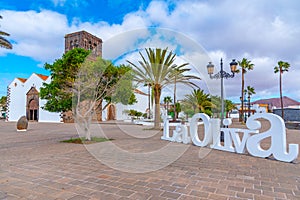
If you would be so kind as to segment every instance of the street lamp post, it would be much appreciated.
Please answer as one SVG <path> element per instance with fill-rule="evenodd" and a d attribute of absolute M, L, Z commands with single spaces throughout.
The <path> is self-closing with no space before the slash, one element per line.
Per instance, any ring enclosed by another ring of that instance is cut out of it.
<path fill-rule="evenodd" d="M 251 110 L 249 109 L 251 109 L 250 100 L 250 94 L 248 94 L 248 118 L 249 118 L 251 114 Z"/>
<path fill-rule="evenodd" d="M 244 104 L 246 108 L 247 106 L 247 99 L 246 101 L 247 90 L 245 90 L 244 93 L 245 101 L 244 99 L 244 103 L 243 106 Z M 243 108 L 244 114 L 244 122 L 245 124 L 247 120 L 247 116 L 246 109 Z M 249 109 L 249 104 L 248 107 Z M 249 113 L 249 110 L 248 111 Z"/>
<path fill-rule="evenodd" d="M 233 78 L 235 74 L 238 63 L 237 63 L 234 58 L 230 64 L 231 72 L 231 74 L 224 71 L 223 68 L 223 62 L 221 57 L 220 63 L 220 67 L 221 69 L 218 73 L 213 75 L 214 71 L 214 66 L 211 61 L 207 66 L 208 73 L 211 79 L 221 79 L 221 127 L 223 127 L 224 111 L 224 94 L 223 96 L 224 90 L 224 85 L 223 80 L 224 78 L 228 79 L 229 78 Z"/>

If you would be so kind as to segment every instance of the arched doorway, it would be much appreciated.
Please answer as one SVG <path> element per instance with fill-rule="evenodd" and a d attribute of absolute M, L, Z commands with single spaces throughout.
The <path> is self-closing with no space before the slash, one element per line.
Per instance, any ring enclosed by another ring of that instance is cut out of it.
<path fill-rule="evenodd" d="M 38 102 L 34 99 L 32 99 L 29 103 L 29 117 L 28 115 L 29 119 L 27 120 L 34 121 L 38 121 Z"/>
<path fill-rule="evenodd" d="M 26 112 L 26 116 L 29 121 L 38 121 L 39 115 L 39 93 L 34 86 L 27 92 L 26 96 L 27 95 Z"/>
<path fill-rule="evenodd" d="M 107 120 L 115 120 L 116 118 L 116 109 L 114 104 L 110 104 L 107 108 L 108 112 L 107 113 Z"/>

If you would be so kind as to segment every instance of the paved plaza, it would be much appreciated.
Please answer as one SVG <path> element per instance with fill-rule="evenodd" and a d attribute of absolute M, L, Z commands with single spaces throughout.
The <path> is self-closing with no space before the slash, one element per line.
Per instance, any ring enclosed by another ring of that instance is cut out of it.
<path fill-rule="evenodd" d="M 249 199 L 265 200 L 274 199 L 300 199 L 300 157 L 292 163 L 286 163 L 268 159 L 257 158 L 250 156 L 197 147 L 193 145 L 176 144 L 161 140 L 161 133 L 148 129 L 143 126 L 120 123 L 112 123 L 92 124 L 93 133 L 100 136 L 106 136 L 115 140 L 108 142 L 85 145 L 77 144 L 61 143 L 62 140 L 78 137 L 75 124 L 31 123 L 27 132 L 16 132 L 16 123 L 0 122 L 0 199 L 32 199 L 43 200 L 54 199 L 83 200 L 102 199 L 106 200 L 113 199 L 151 199 L 155 200 L 164 199 L 216 199 L 220 200 Z M 300 130 L 287 129 L 287 142 L 300 144 Z M 268 146 L 267 140 L 264 145 Z"/>

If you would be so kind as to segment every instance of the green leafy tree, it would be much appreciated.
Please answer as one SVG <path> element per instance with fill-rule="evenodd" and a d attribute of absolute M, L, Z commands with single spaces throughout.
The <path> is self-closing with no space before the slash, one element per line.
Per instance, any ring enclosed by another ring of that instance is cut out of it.
<path fill-rule="evenodd" d="M 288 72 L 289 68 L 290 68 L 290 64 L 287 62 L 282 61 L 278 61 L 278 66 L 275 66 L 274 69 L 274 73 L 279 73 L 279 81 L 280 95 L 281 109 L 282 115 L 283 120 L 284 118 L 283 101 L 282 94 L 282 75 L 284 72 Z"/>
<path fill-rule="evenodd" d="M 8 49 L 12 49 L 12 45 L 8 40 L 3 37 L 3 36 L 7 36 L 11 35 L 5 32 L 1 31 L 0 32 L 0 47 Z M 2 19 L 2 17 L 0 14 L 0 19 Z"/>
<path fill-rule="evenodd" d="M 81 65 L 89 54 L 89 51 L 80 48 L 76 48 L 69 51 L 62 56 L 62 58 L 58 59 L 52 64 L 45 63 L 45 69 L 50 70 L 51 78 L 52 78 L 50 83 L 44 83 L 42 88 L 40 90 L 40 94 L 41 98 L 47 100 L 46 104 L 44 105 L 44 109 L 53 112 L 66 112 L 72 110 L 72 105 L 73 85 L 79 69 Z"/>
<path fill-rule="evenodd" d="M 252 61 L 245 59 L 247 58 L 243 58 L 240 62 L 239 60 L 238 63 L 241 68 L 242 77 L 241 90 L 241 111 L 240 120 L 243 121 L 244 104 L 244 99 L 245 99 L 244 95 L 245 85 L 245 77 L 244 77 L 247 72 L 248 71 L 253 70 L 254 66 L 254 64 L 250 62 Z M 235 71 L 238 73 L 239 71 L 240 70 Z"/>
<path fill-rule="evenodd" d="M 104 98 L 107 102 L 103 109 L 104 109 L 112 102 L 121 102 L 125 104 L 128 104 L 136 102 L 132 89 L 131 82 L 132 75 L 130 71 L 130 67 L 125 65 L 115 66 L 109 61 L 102 59 L 98 60 L 87 58 L 90 52 L 80 48 L 76 48 L 63 55 L 62 59 L 58 59 L 52 64 L 45 64 L 45 69 L 50 70 L 52 81 L 48 84 L 44 84 L 40 91 L 41 98 L 48 100 L 43 108 L 51 112 L 63 112 L 72 111 L 72 98 L 74 90 L 74 83 L 80 69 L 85 60 L 93 61 L 97 62 L 98 65 L 105 66 L 105 70 L 101 76 L 95 77 L 100 80 L 97 84 L 103 84 L 97 88 L 102 88 L 109 82 L 109 89 L 105 90 L 103 95 L 99 98 L 95 106 L 95 112 L 97 112 L 97 120 L 102 121 L 102 104 Z M 89 66 L 89 61 L 84 64 Z M 116 89 L 116 85 L 120 86 Z"/>
<path fill-rule="evenodd" d="M 7 107 L 6 109 L 7 101 L 7 96 L 2 96 L 0 99 L 0 107 L 2 107 L 2 111 L 6 111 Z"/>
<path fill-rule="evenodd" d="M 130 68 L 127 66 L 121 66 L 119 67 L 113 66 L 111 62 L 98 57 L 96 60 L 88 59 L 81 65 L 75 80 L 73 89 L 74 93 L 73 98 L 73 110 L 76 121 L 79 126 L 83 132 L 87 140 L 91 140 L 90 126 L 93 115 L 98 108 L 97 106 L 98 102 L 103 100 L 104 98 L 108 98 L 114 101 L 121 102 L 127 105 L 132 97 L 132 84 L 130 72 Z M 119 99 L 113 97 L 115 94 Z"/>
<path fill-rule="evenodd" d="M 133 75 L 130 67 L 126 65 L 115 66 L 111 65 L 114 69 L 109 70 L 114 73 L 105 74 L 104 76 L 113 80 L 112 84 L 111 85 L 114 89 L 109 91 L 111 92 L 106 95 L 110 97 L 111 102 L 116 103 L 121 103 L 124 105 L 131 105 L 138 102 L 133 92 L 133 85 L 132 83 Z"/>
<path fill-rule="evenodd" d="M 110 64 L 106 69 L 104 76 L 103 74 L 104 80 L 111 80 L 109 87 L 112 89 L 106 91 L 104 97 L 105 98 L 100 99 L 98 102 L 96 109 L 98 112 L 97 117 L 98 115 L 98 121 L 102 121 L 102 110 L 106 109 L 111 103 L 121 103 L 124 105 L 131 105 L 137 102 L 137 100 L 133 92 L 134 89 L 132 85 L 132 77 L 133 79 L 131 68 L 127 65 L 114 66 L 111 62 Z M 106 103 L 103 107 L 103 100 L 105 99 Z"/>
<path fill-rule="evenodd" d="M 154 49 L 148 48 L 150 49 L 146 49 L 147 59 L 144 56 L 140 51 L 139 53 L 143 61 L 139 61 L 139 66 L 127 60 L 133 67 L 134 79 L 138 84 L 151 84 L 154 91 L 155 112 L 154 125 L 154 129 L 160 129 L 160 99 L 162 90 L 164 87 L 173 83 L 175 78 L 172 74 L 174 70 L 179 68 L 180 66 L 174 64 L 177 55 L 172 52 L 168 52 L 167 48 L 163 49 L 158 48 Z M 182 64 L 185 65 L 187 64 Z"/>

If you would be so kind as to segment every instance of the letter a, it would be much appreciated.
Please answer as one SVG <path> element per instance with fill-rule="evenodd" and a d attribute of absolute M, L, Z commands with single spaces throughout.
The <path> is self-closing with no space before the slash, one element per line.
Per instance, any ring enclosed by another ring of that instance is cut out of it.
<path fill-rule="evenodd" d="M 254 135 L 248 138 L 246 146 L 249 153 L 254 156 L 261 157 L 268 157 L 273 153 L 274 158 L 281 161 L 287 162 L 291 162 L 297 158 L 299 149 L 298 144 L 289 144 L 289 153 L 287 153 L 286 138 L 286 134 L 285 125 L 283 119 L 277 115 L 269 113 L 260 113 L 253 115 L 248 119 L 246 124 L 249 129 L 260 129 L 260 122 L 254 120 L 261 118 L 267 119 L 270 122 L 271 128 L 265 132 Z M 260 142 L 267 137 L 271 137 L 271 147 L 267 150 L 261 149 Z"/>

